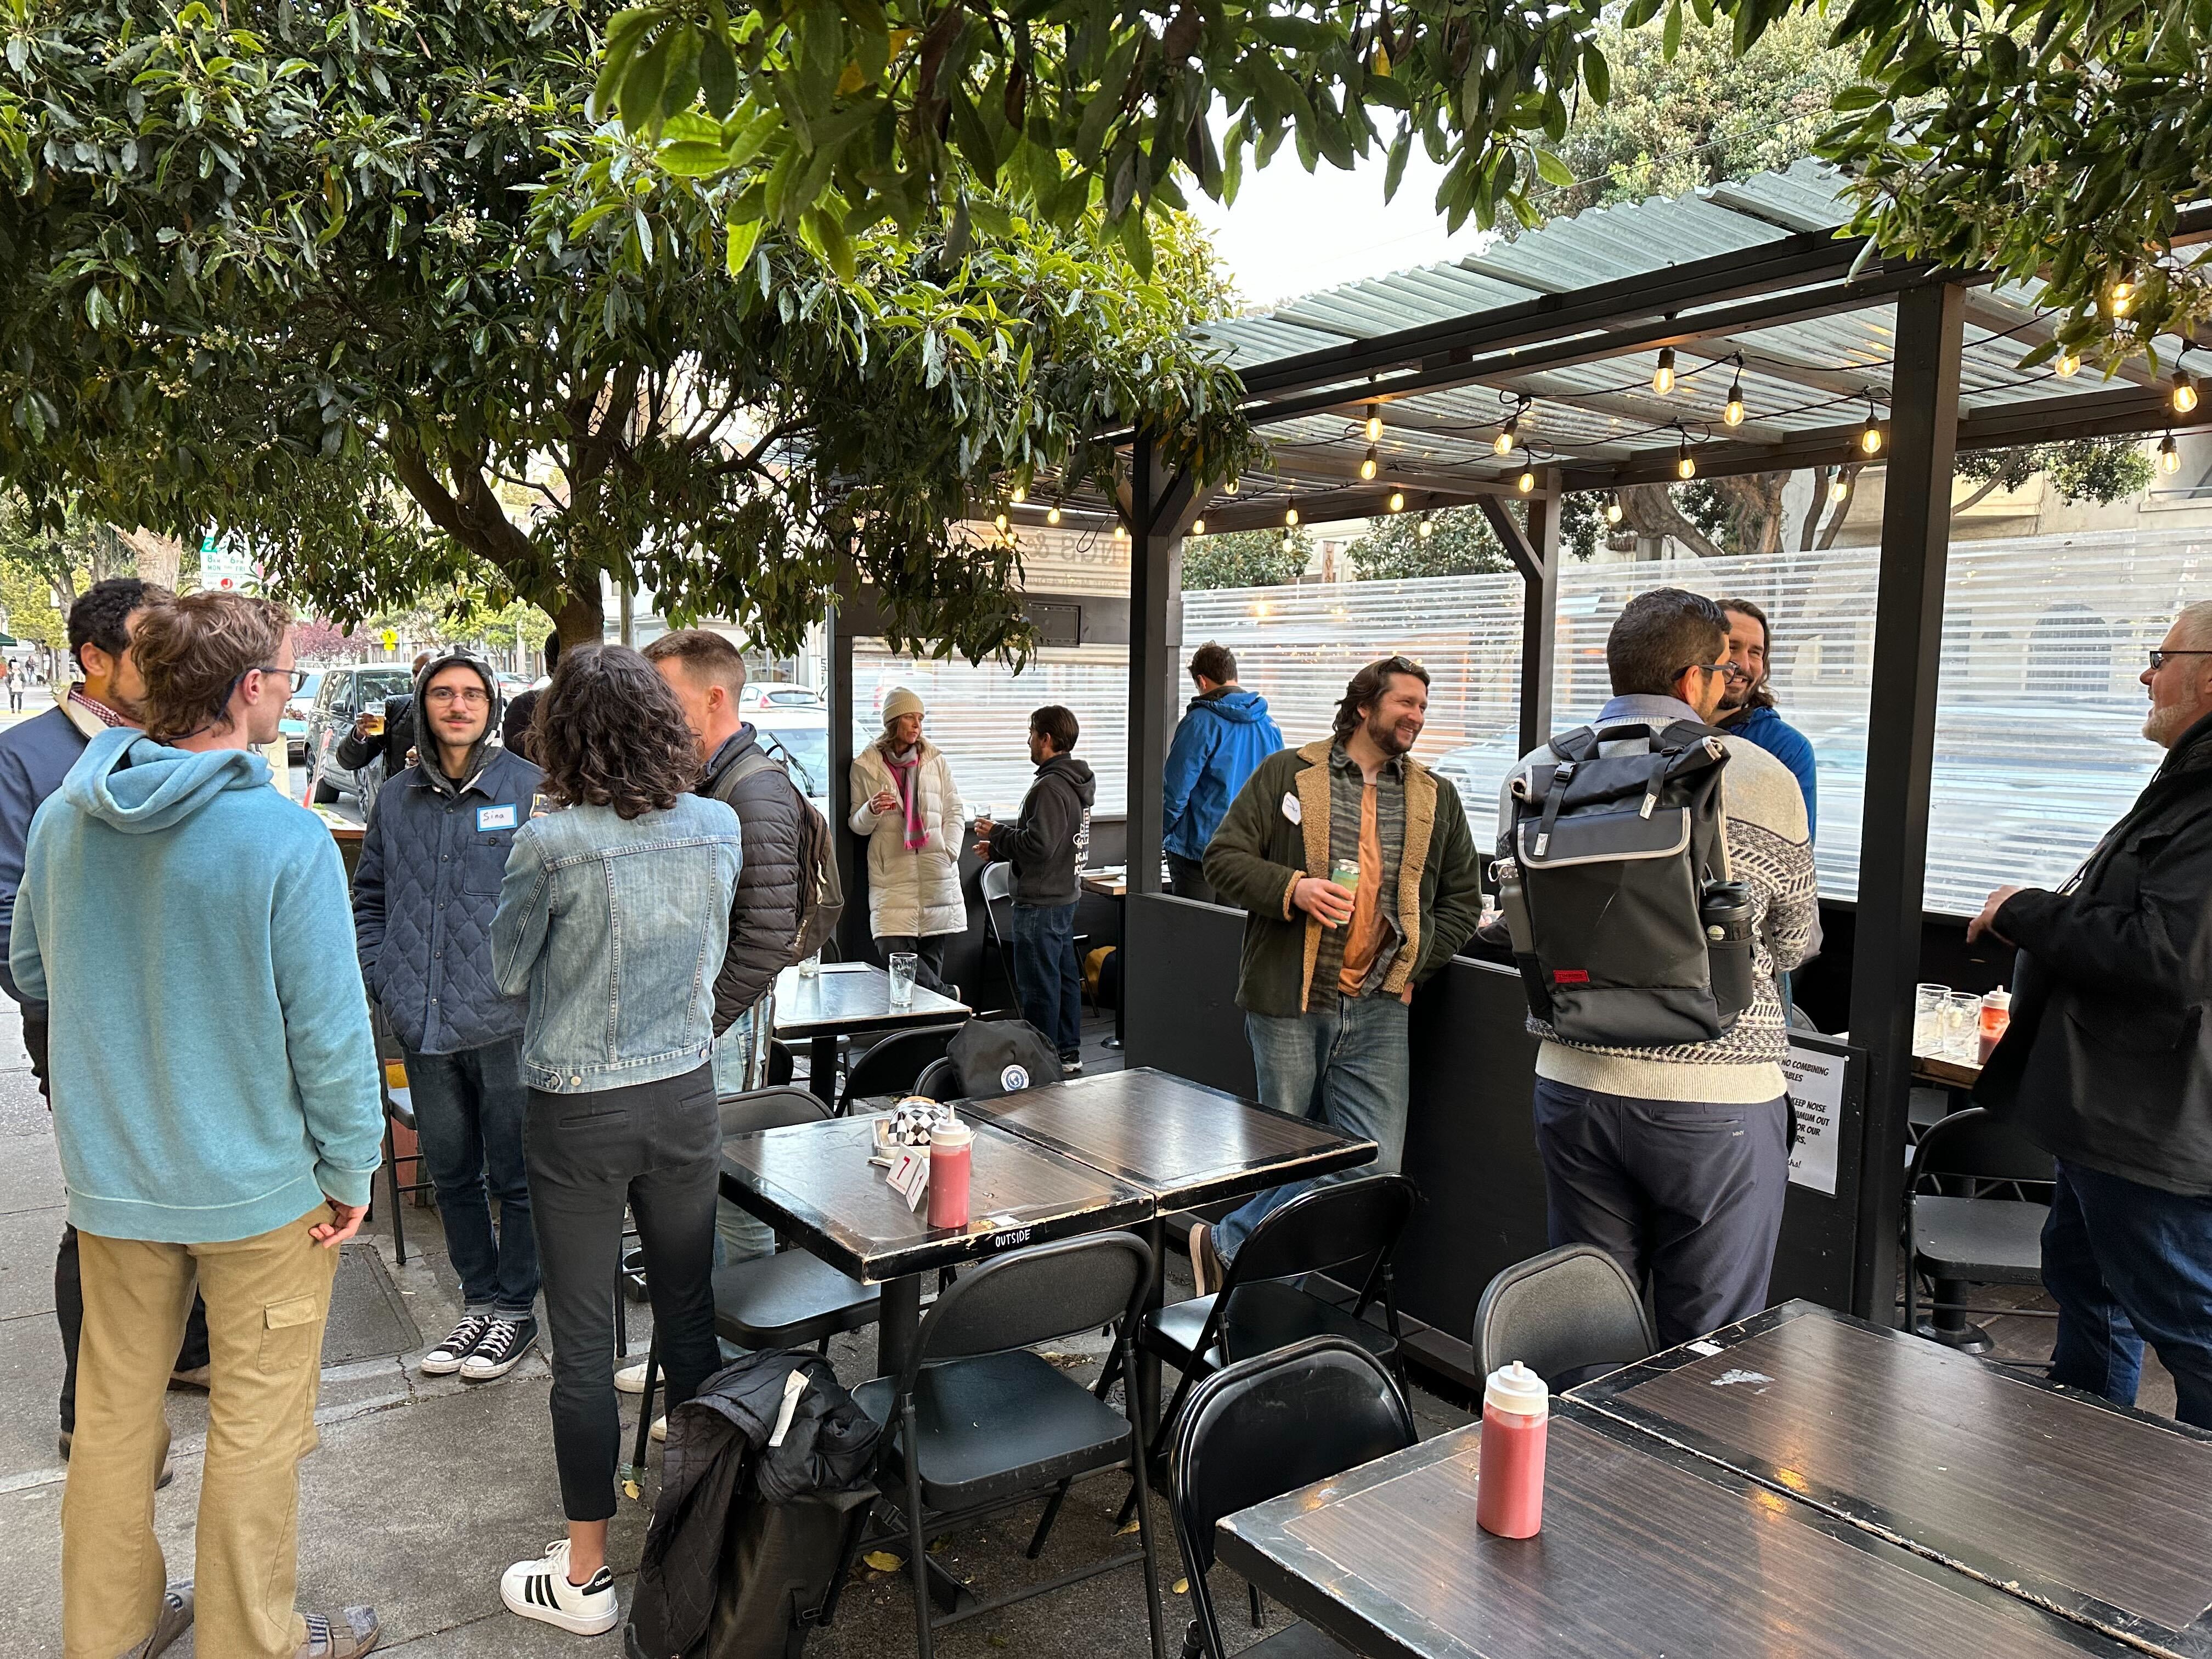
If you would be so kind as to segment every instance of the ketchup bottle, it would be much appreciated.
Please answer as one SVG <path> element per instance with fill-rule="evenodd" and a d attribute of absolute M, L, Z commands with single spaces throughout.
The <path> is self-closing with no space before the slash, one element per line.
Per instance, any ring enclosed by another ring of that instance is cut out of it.
<path fill-rule="evenodd" d="M 929 1152 L 928 1220 L 932 1228 L 963 1228 L 969 1224 L 972 1144 L 972 1130 L 954 1118 L 937 1125 L 931 1132 Z"/>
<path fill-rule="evenodd" d="M 1549 1392 L 1542 1378 L 1516 1360 L 1489 1375 L 1486 1385 L 1478 1473 L 1477 1522 L 1483 1529 L 1498 1536 L 1518 1539 L 1533 1536 L 1540 1530 Z"/>

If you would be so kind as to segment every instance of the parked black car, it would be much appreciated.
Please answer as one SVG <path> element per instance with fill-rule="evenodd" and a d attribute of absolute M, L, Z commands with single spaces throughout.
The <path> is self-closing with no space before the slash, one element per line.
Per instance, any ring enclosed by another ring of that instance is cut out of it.
<path fill-rule="evenodd" d="M 409 694 L 413 682 L 408 668 L 396 665 L 368 665 L 332 668 L 325 672 L 307 721 L 307 745 L 310 774 L 310 799 L 318 805 L 334 802 L 341 793 L 352 793 L 364 811 L 385 780 L 385 767 L 380 757 L 358 770 L 340 767 L 335 750 L 363 710 L 381 712 L 385 698 Z"/>

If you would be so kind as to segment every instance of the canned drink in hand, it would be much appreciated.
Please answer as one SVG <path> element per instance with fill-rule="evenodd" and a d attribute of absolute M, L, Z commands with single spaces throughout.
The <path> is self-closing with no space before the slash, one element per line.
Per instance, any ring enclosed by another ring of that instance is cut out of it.
<path fill-rule="evenodd" d="M 1348 891 L 1356 892 L 1359 883 L 1360 867 L 1358 860 L 1339 858 L 1331 862 L 1329 880 Z"/>

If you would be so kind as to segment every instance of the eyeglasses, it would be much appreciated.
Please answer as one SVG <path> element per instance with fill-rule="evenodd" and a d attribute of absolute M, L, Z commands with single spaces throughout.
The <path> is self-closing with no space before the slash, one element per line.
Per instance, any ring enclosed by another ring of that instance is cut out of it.
<path fill-rule="evenodd" d="M 1749 672 L 1734 663 L 1722 662 L 1711 664 L 1693 664 L 1686 665 L 1678 674 L 1694 671 L 1710 673 L 1719 673 L 1733 682 L 1749 680 Z"/>
<path fill-rule="evenodd" d="M 311 671 L 298 668 L 288 669 L 265 665 L 260 665 L 249 671 L 284 677 L 291 690 L 296 691 L 303 688 L 310 677 Z"/>
<path fill-rule="evenodd" d="M 481 688 L 465 688 L 436 687 L 424 692 L 425 703 L 445 704 L 458 702 L 467 707 L 483 707 L 489 702 L 489 694 Z"/>
<path fill-rule="evenodd" d="M 2154 648 L 2148 651 L 2148 665 L 2151 672 L 2157 672 L 2168 659 L 2183 656 L 2212 655 L 2212 650 L 2166 650 Z"/>

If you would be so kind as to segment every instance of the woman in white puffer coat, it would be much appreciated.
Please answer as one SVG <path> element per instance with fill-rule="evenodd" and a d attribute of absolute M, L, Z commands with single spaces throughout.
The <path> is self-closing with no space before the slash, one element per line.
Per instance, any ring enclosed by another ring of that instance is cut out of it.
<path fill-rule="evenodd" d="M 867 837 L 871 928 L 880 952 L 912 951 L 917 957 L 917 982 L 932 990 L 948 990 L 942 975 L 945 940 L 967 930 L 967 915 L 957 870 L 966 816 L 944 753 L 921 736 L 925 705 L 911 689 L 896 688 L 884 701 L 884 736 L 854 757 L 850 776 L 851 830 Z"/>

